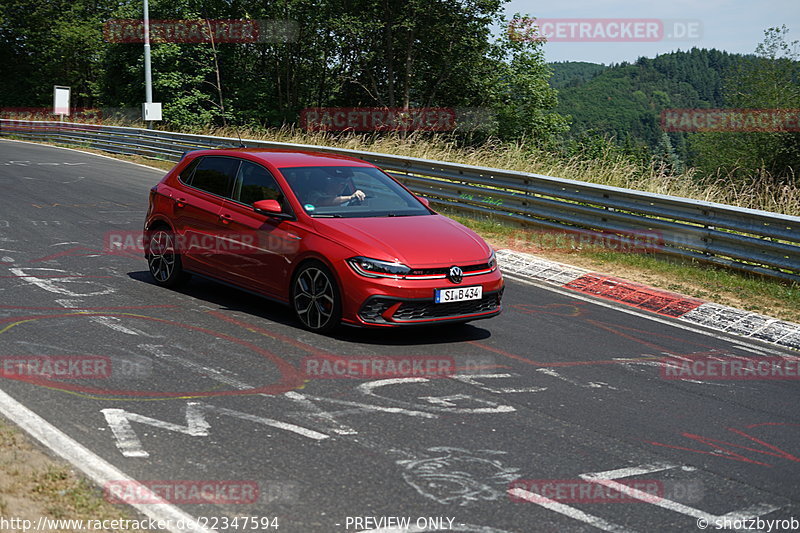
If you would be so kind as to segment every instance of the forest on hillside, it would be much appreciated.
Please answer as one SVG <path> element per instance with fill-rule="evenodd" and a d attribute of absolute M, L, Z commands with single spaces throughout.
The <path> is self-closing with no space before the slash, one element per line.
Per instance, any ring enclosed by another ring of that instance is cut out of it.
<path fill-rule="evenodd" d="M 570 138 L 579 139 L 600 135 L 610 137 L 626 152 L 650 155 L 681 172 L 690 165 L 711 174 L 727 163 L 718 155 L 723 152 L 728 158 L 727 167 L 732 170 L 749 158 L 751 170 L 760 160 L 770 172 L 796 174 L 800 148 L 797 131 L 779 132 L 701 132 L 665 131 L 662 115 L 669 109 L 800 109 L 800 64 L 796 46 L 783 40 L 784 30 L 771 29 L 755 54 L 744 55 L 711 49 L 694 49 L 638 59 L 635 63 L 622 63 L 608 66 L 582 62 L 550 63 L 552 70 L 551 86 L 558 89 L 558 112 L 571 117 Z"/>

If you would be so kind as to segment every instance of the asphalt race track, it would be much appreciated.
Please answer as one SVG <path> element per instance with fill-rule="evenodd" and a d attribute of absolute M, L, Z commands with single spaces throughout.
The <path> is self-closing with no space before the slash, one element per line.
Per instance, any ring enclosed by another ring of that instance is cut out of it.
<path fill-rule="evenodd" d="M 29 379 L 4 370 L 1 390 L 130 478 L 176 486 L 188 481 L 232 489 L 202 503 L 173 491 L 172 503 L 192 516 L 218 520 L 240 516 L 277 518 L 278 532 L 401 531 L 416 532 L 445 530 L 488 533 L 551 531 L 700 531 L 697 526 L 717 520 L 800 519 L 800 390 L 797 380 L 675 380 L 662 377 L 662 359 L 678 361 L 697 355 L 740 358 L 794 356 L 771 346 L 724 336 L 530 283 L 508 279 L 502 316 L 461 326 L 391 331 L 344 329 L 332 339 L 302 331 L 287 308 L 198 278 L 173 292 L 150 282 L 145 260 L 132 250 L 110 248 L 111 236 L 140 232 L 150 189 L 164 172 L 72 150 L 1 140 L 0 144 L 0 355 L 3 361 L 33 356 L 81 356 L 86 360 L 110 361 L 112 373 L 79 379 Z M 333 355 L 362 359 L 377 356 L 452 357 L 461 372 L 444 378 L 352 379 L 297 379 L 303 358 Z M 388 517 L 408 519 L 411 525 L 392 529 Z M 570 498 L 551 490 L 553 486 L 580 491 Z"/>

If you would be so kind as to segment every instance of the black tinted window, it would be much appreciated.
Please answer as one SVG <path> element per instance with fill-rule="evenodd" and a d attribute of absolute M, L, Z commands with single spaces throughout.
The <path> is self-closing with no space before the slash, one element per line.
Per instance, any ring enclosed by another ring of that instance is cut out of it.
<path fill-rule="evenodd" d="M 276 181 L 268 171 L 259 165 L 248 161 L 242 161 L 237 177 L 232 198 L 237 201 L 250 205 L 257 201 L 271 199 L 281 201 L 282 195 Z"/>
<path fill-rule="evenodd" d="M 226 157 L 216 157 L 212 156 L 202 158 L 195 171 L 192 177 L 191 184 L 194 187 L 221 196 L 227 196 L 230 190 L 231 184 L 239 166 L 240 160 Z"/>
<path fill-rule="evenodd" d="M 199 158 L 192 161 L 180 174 L 180 180 L 187 184 L 191 184 L 192 175 L 200 160 Z"/>

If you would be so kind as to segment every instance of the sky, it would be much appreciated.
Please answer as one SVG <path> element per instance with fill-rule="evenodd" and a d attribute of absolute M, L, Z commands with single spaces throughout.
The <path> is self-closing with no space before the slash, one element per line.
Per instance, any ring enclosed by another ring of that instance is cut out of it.
<path fill-rule="evenodd" d="M 599 42 L 595 41 L 559 42 L 552 40 L 544 45 L 546 61 L 583 61 L 608 64 L 624 61 L 632 62 L 641 56 L 651 57 L 676 50 L 687 50 L 693 48 L 712 48 L 738 53 L 753 53 L 763 38 L 765 29 L 784 24 L 788 27 L 790 40 L 800 40 L 800 0 L 766 0 L 758 1 L 736 0 L 551 0 L 544 2 L 533 0 L 512 0 L 505 5 L 506 18 L 511 19 L 515 13 L 544 19 L 638 19 L 640 28 L 656 19 L 662 21 L 665 35 L 671 33 L 676 36 L 683 32 L 694 32 L 687 41 L 666 39 L 652 42 Z M 590 32 L 602 31 L 613 32 L 618 27 L 605 23 L 592 23 Z M 569 39 L 569 28 L 561 24 L 562 38 Z M 658 31 L 653 40 L 661 37 Z M 629 28 L 634 28 L 629 20 Z"/>

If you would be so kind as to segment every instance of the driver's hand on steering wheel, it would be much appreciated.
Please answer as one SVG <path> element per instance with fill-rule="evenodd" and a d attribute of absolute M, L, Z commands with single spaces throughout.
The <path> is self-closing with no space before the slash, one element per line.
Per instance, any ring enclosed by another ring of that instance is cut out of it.
<path fill-rule="evenodd" d="M 362 201 L 366 198 L 366 196 L 364 192 L 360 190 L 356 190 L 353 194 L 349 196 L 349 200 L 353 200 Z"/>

